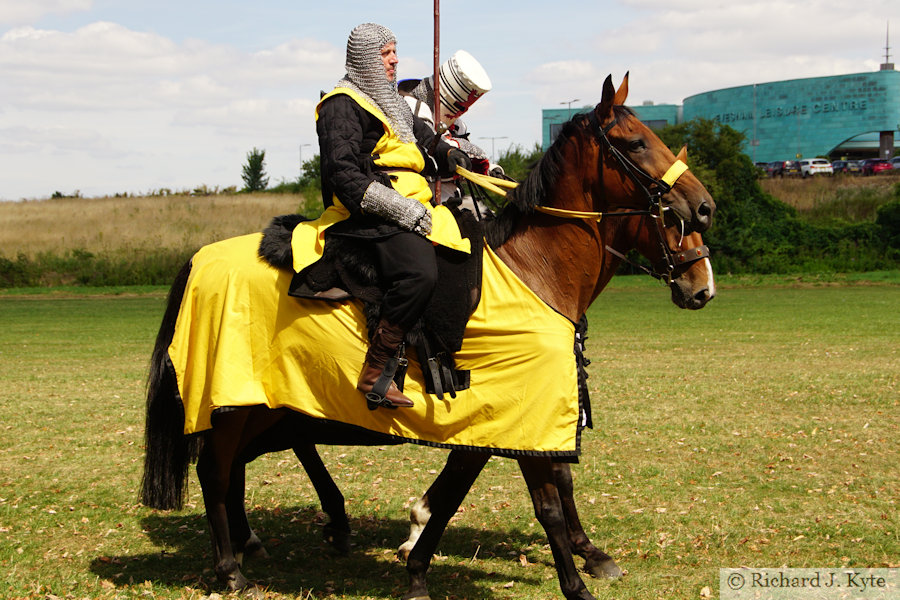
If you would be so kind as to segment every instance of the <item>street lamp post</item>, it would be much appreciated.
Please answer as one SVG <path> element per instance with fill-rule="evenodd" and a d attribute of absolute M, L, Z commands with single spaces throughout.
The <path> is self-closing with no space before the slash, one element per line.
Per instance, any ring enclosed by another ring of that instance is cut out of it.
<path fill-rule="evenodd" d="M 496 137 L 481 137 L 478 139 L 490 139 L 492 148 L 491 151 L 491 162 L 495 162 L 494 142 L 498 139 L 508 139 L 508 136 L 500 136 Z"/>
<path fill-rule="evenodd" d="M 559 104 L 563 105 L 567 105 L 567 109 L 568 115 L 567 120 L 571 120 L 571 105 L 574 103 L 580 101 L 577 98 L 570 101 L 564 101 Z"/>

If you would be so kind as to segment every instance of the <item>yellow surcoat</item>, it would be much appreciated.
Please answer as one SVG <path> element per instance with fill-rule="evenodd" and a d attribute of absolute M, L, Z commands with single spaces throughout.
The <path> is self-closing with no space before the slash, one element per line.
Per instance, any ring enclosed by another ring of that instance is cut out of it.
<path fill-rule="evenodd" d="M 339 303 L 292 298 L 285 293 L 293 274 L 273 268 L 257 257 L 260 233 L 222 241 L 202 248 L 193 258 L 192 269 L 169 352 L 185 409 L 185 434 L 209 429 L 212 411 L 219 407 L 259 405 L 291 408 L 313 417 L 333 420 L 394 436 L 399 440 L 449 447 L 478 448 L 500 454 L 534 453 L 561 456 L 577 456 L 579 414 L 573 324 L 545 304 L 510 271 L 488 247 L 484 251 L 482 299 L 467 325 L 461 350 L 455 355 L 457 368 L 470 370 L 471 387 L 443 400 L 425 392 L 421 369 L 411 360 L 404 393 L 414 401 L 414 408 L 368 411 L 364 397 L 355 388 L 367 347 L 361 303 L 354 301 Z"/>
<path fill-rule="evenodd" d="M 441 205 L 433 207 L 431 203 L 432 193 L 427 181 L 420 173 L 425 167 L 423 155 L 415 143 L 401 141 L 382 112 L 351 89 L 338 87 L 323 97 L 316 109 L 316 116 L 318 120 L 318 107 L 327 99 L 338 94 L 348 95 L 358 104 L 381 121 L 386 132 L 378 141 L 373 151 L 376 165 L 401 169 L 392 173 L 391 186 L 402 195 L 420 201 L 432 214 L 432 232 L 426 237 L 434 243 L 467 253 L 471 252 L 471 242 L 461 236 L 455 219 L 449 209 Z M 293 267 L 296 273 L 320 259 L 324 251 L 324 235 L 328 227 L 349 217 L 349 212 L 335 195 L 333 202 L 318 219 L 299 224 L 294 230 L 292 239 Z"/>

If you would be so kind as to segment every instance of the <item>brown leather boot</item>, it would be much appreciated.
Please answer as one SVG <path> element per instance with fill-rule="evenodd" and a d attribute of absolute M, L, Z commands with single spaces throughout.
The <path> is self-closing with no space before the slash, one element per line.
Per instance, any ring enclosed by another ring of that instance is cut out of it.
<path fill-rule="evenodd" d="M 381 320 L 376 329 L 366 355 L 365 363 L 356 388 L 365 394 L 370 411 L 380 406 L 388 408 L 407 407 L 412 407 L 414 403 L 400 391 L 393 379 L 401 360 L 406 360 L 396 357 L 404 338 L 405 331 L 400 327 Z"/>

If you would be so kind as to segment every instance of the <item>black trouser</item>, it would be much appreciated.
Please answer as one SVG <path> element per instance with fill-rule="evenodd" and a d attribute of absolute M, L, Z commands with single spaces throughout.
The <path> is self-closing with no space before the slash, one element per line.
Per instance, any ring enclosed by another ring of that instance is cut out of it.
<path fill-rule="evenodd" d="M 416 233 L 402 232 L 373 241 L 373 247 L 380 274 L 386 290 L 383 300 L 381 317 L 391 323 L 407 330 L 414 326 L 425 310 L 434 290 L 437 280 L 437 266 L 433 243 Z"/>

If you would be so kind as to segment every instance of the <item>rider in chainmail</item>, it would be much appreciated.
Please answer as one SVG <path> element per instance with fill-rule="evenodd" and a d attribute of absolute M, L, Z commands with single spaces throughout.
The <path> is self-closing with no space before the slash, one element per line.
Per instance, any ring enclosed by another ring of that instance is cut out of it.
<path fill-rule="evenodd" d="M 437 265 L 432 242 L 424 237 L 432 233 L 431 193 L 425 175 L 449 174 L 458 166 L 472 166 L 463 152 L 436 138 L 430 128 L 414 115 L 397 90 L 395 36 L 387 27 L 367 22 L 352 29 L 346 48 L 346 73 L 333 90 L 320 100 L 316 113 L 320 150 L 323 200 L 327 206 L 342 207 L 349 216 L 328 228 L 329 236 L 346 236 L 369 245 L 384 291 L 379 323 L 370 336 L 370 344 L 357 388 L 366 395 L 369 407 L 411 407 L 413 402 L 400 391 L 393 379 L 402 358 L 404 335 L 418 322 L 432 296 L 437 279 Z M 424 150 L 429 147 L 438 165 Z"/>
<path fill-rule="evenodd" d="M 369 23 L 357 26 L 351 33 L 348 40 L 346 52 L 346 75 L 336 85 L 354 90 L 380 109 L 388 119 L 393 130 L 403 142 L 415 142 L 413 130 L 413 115 L 408 106 L 398 94 L 396 68 L 393 81 L 386 80 L 380 56 L 381 49 L 390 42 L 397 43 L 394 34 L 388 29 L 380 25 Z"/>

